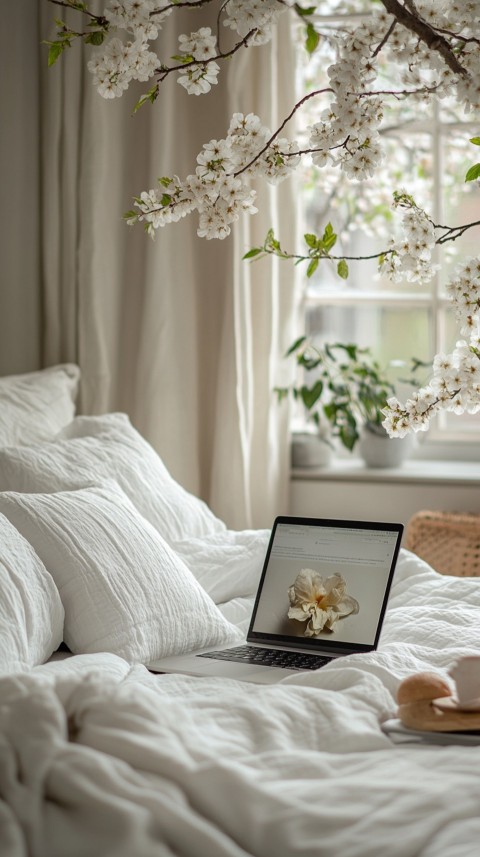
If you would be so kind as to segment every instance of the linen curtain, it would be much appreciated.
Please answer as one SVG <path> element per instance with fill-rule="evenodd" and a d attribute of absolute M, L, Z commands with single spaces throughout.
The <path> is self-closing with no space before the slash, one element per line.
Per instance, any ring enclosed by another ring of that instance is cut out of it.
<path fill-rule="evenodd" d="M 131 206 L 133 196 L 155 184 L 157 176 L 194 172 L 197 151 L 212 137 L 224 137 L 233 111 L 257 112 L 270 128 L 286 116 L 293 102 L 293 46 L 287 25 L 270 46 L 243 53 L 208 96 L 188 96 L 174 80 L 168 81 L 155 105 L 146 105 L 133 117 L 133 106 L 146 87 L 144 83 L 115 101 L 105 101 L 96 94 L 86 67 L 86 51 L 77 44 L 51 69 L 46 68 L 46 48 L 38 43 L 53 36 L 52 20 L 62 11 L 46 2 L 8 0 L 2 48 L 3 114 L 11 123 L 7 142 L 2 140 L 2 164 L 13 222 L 1 231 L 5 256 L 0 325 L 0 373 L 23 371 L 68 360 L 80 363 L 82 374 L 80 411 L 90 414 L 122 409 L 134 424 L 159 452 L 173 476 L 189 490 L 203 497 L 232 528 L 269 526 L 274 515 L 287 510 L 288 460 L 287 408 L 280 408 L 271 390 L 289 370 L 280 358 L 295 332 L 296 294 L 293 267 L 269 259 L 253 265 L 241 260 L 247 248 L 262 241 L 269 226 L 289 237 L 295 230 L 293 182 L 259 190 L 261 214 L 237 224 L 232 235 L 223 242 L 198 239 L 195 215 L 159 231 L 154 242 L 138 227 L 126 227 L 121 214 Z M 170 16 L 165 31 L 168 55 L 175 53 L 177 28 Z M 22 81 L 14 96 L 5 84 L 6 69 L 12 81 Z M 187 13 L 183 33 L 196 27 Z M 91 8 L 100 12 L 104 3 L 94 2 Z M 15 33 L 14 45 L 5 34 Z M 20 201 L 29 199 L 28 212 Z"/>

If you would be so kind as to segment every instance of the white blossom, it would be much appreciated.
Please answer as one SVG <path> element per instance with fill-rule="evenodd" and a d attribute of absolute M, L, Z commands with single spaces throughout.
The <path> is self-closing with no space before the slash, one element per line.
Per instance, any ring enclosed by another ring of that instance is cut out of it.
<path fill-rule="evenodd" d="M 255 193 L 249 183 L 256 177 L 275 184 L 291 175 L 305 160 L 305 149 L 314 165 L 322 169 L 323 189 L 328 196 L 335 173 L 345 183 L 355 181 L 356 209 L 346 229 L 355 230 L 363 217 L 365 233 L 376 234 L 378 219 L 369 216 L 366 190 L 384 167 L 387 143 L 383 111 L 390 98 L 381 75 L 386 61 L 397 70 L 391 86 L 390 99 L 408 94 L 412 119 L 418 119 L 433 98 L 444 100 L 447 111 L 454 98 L 471 121 L 480 109 L 480 58 L 478 28 L 480 0 L 418 0 L 408 6 L 450 46 L 450 60 L 387 12 L 382 4 L 372 4 L 371 14 L 346 23 L 334 33 L 335 48 L 325 66 L 326 85 L 318 99 L 316 111 L 308 129 L 306 142 L 280 136 L 280 129 L 272 131 L 253 113 L 234 113 L 224 139 L 213 139 L 204 144 L 186 178 L 161 179 L 158 186 L 142 193 L 135 201 L 135 215 L 129 212 L 127 223 L 142 221 L 152 236 L 157 229 L 195 212 L 199 217 L 198 236 L 224 239 L 242 213 L 255 214 Z M 103 13 L 106 22 L 104 43 L 95 47 L 87 68 L 100 95 L 108 100 L 122 96 L 133 81 L 152 82 L 152 101 L 164 79 L 173 74 L 189 95 L 204 95 L 217 84 L 226 56 L 268 42 L 281 14 L 292 4 L 278 0 L 230 0 L 220 5 L 215 32 L 208 25 L 178 36 L 178 56 L 163 58 L 157 45 L 164 21 L 178 5 L 170 0 L 109 0 Z M 393 437 L 427 429 L 431 417 L 440 410 L 475 413 L 480 409 L 480 259 L 471 257 L 458 266 L 446 287 L 462 337 L 450 353 L 435 356 L 430 380 L 403 404 L 393 397 L 387 404 L 384 426 Z M 395 224 L 401 225 L 385 243 L 379 268 L 395 283 L 427 283 L 435 273 L 434 248 L 444 227 L 435 226 L 424 208 L 404 191 L 395 194 Z M 328 11 L 361 11 L 354 0 L 329 0 Z M 233 51 L 217 43 L 222 26 L 232 30 Z M 375 201 L 385 208 L 387 191 L 376 189 Z M 454 183 L 446 168 L 446 182 Z"/>
<path fill-rule="evenodd" d="M 438 353 L 433 360 L 433 373 L 428 385 L 417 391 L 403 406 L 396 398 L 388 399 L 383 426 L 392 437 L 400 437 L 411 431 L 425 430 L 428 426 L 431 418 L 442 409 L 456 414 L 469 413 L 477 413 L 480 409 L 480 321 L 478 313 L 478 306 L 480 301 L 480 259 L 470 258 L 458 267 L 454 277 L 447 286 L 447 290 L 455 307 L 463 306 L 462 299 L 466 292 L 469 297 L 469 303 L 477 307 L 477 311 L 472 318 L 472 330 L 469 340 L 459 340 L 451 354 Z"/>
<path fill-rule="evenodd" d="M 156 39 L 162 20 L 172 12 L 170 0 L 111 0 L 103 13 L 113 26 L 131 32 L 136 37 L 151 40 Z M 162 11 L 166 7 L 171 7 Z M 156 14 L 152 15 L 155 10 Z"/>
<path fill-rule="evenodd" d="M 216 56 L 216 37 L 212 35 L 210 27 L 204 27 L 195 32 L 192 32 L 189 36 L 181 35 L 179 37 L 180 50 L 184 53 L 193 56 L 194 59 L 201 60 L 209 59 Z"/>
<path fill-rule="evenodd" d="M 273 26 L 278 19 L 279 15 L 286 11 L 286 5 L 278 0 L 229 0 L 225 7 L 226 14 L 223 21 L 223 25 L 236 31 L 240 36 L 245 37 L 248 33 L 253 32 L 249 44 L 256 45 L 264 44 L 270 40 Z"/>
<path fill-rule="evenodd" d="M 210 91 L 212 85 L 217 84 L 220 67 L 216 62 L 212 61 L 205 65 L 191 65 L 187 67 L 179 74 L 178 83 L 184 87 L 189 94 L 199 95 L 204 94 Z"/>

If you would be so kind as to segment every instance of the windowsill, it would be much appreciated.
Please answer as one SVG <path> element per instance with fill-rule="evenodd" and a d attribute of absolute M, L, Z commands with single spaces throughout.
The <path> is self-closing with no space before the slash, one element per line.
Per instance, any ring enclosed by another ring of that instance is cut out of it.
<path fill-rule="evenodd" d="M 293 468 L 291 472 L 291 480 L 375 482 L 393 482 L 405 484 L 411 483 L 460 485 L 480 483 L 480 464 L 476 462 L 427 460 L 411 460 L 404 463 L 399 468 L 368 468 L 360 459 L 335 459 L 329 467 L 315 468 Z"/>

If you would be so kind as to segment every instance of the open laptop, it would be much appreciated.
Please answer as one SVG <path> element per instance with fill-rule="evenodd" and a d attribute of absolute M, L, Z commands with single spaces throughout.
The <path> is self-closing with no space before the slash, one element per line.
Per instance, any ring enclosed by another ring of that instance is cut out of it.
<path fill-rule="evenodd" d="M 378 644 L 403 531 L 403 524 L 280 516 L 274 521 L 245 644 L 164 658 L 147 666 L 153 672 L 174 673 L 204 676 L 221 676 L 263 684 L 274 683 L 301 670 L 317 669 L 338 657 L 375 650 Z"/>

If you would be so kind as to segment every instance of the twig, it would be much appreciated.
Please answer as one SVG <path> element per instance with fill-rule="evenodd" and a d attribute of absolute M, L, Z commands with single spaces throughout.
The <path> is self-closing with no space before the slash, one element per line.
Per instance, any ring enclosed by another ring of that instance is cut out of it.
<path fill-rule="evenodd" d="M 238 42 L 233 48 L 225 52 L 221 52 L 214 56 L 207 59 L 193 59 L 188 62 L 176 66 L 166 67 L 161 67 L 154 73 L 160 76 L 159 77 L 162 83 L 171 72 L 187 69 L 192 66 L 196 67 L 203 66 L 207 66 L 211 63 L 219 59 L 225 59 L 232 56 L 242 47 L 247 47 L 249 39 L 256 30 L 250 30 L 243 39 Z"/>
<path fill-rule="evenodd" d="M 96 21 L 100 26 L 104 26 L 108 24 L 107 19 L 103 16 L 98 16 L 93 13 L 87 9 L 79 9 L 64 0 L 49 0 L 47 1 L 55 5 L 58 5 L 67 9 L 72 9 L 75 11 L 81 11 L 92 19 Z"/>
<path fill-rule="evenodd" d="M 237 177 L 247 170 L 254 163 L 267 151 L 271 144 L 300 107 L 311 98 L 326 92 L 334 92 L 330 87 L 314 91 L 306 95 L 295 104 L 290 113 L 284 120 L 276 131 L 272 135 L 264 146 L 255 156 L 251 161 L 234 174 Z"/>

